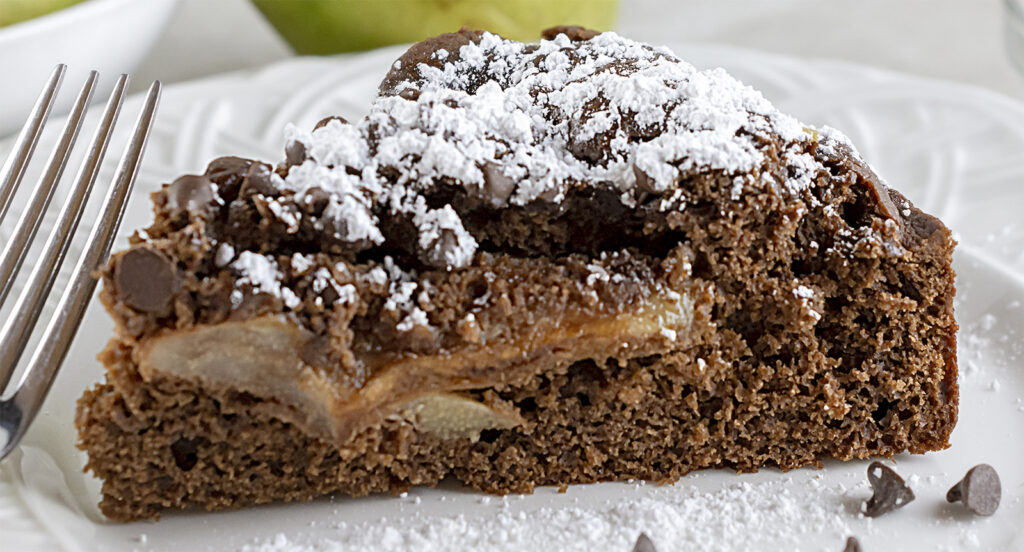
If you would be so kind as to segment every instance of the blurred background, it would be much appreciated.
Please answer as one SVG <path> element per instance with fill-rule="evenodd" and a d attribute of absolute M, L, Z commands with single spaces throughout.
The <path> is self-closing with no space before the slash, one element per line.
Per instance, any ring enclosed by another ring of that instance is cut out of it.
<path fill-rule="evenodd" d="M 493 2 L 475 0 L 115 0 L 0 0 L 0 49 L 0 75 L 26 77 L 22 79 L 3 78 L 0 88 L 0 137 L 19 127 L 31 98 L 57 59 L 70 61 L 72 68 L 83 72 L 89 65 L 110 72 L 132 71 L 136 91 L 155 78 L 171 84 L 223 72 L 259 66 L 294 55 L 366 49 L 389 43 L 412 41 L 466 24 L 486 27 L 514 38 L 536 37 L 536 29 L 555 21 L 611 28 L 626 36 L 654 43 L 687 41 L 712 42 L 792 55 L 847 60 L 886 69 L 980 86 L 1024 100 L 1024 75 L 1013 65 L 1013 52 L 1024 62 L 1024 0 L 867 0 L 835 2 L 812 0 L 509 0 Z M 35 13 L 56 10 L 53 14 L 32 20 Z M 71 72 L 69 82 L 80 80 Z"/>
<path fill-rule="evenodd" d="M 826 3 L 818 0 L 622 0 L 615 30 L 629 37 L 652 42 L 704 41 L 729 44 L 785 54 L 842 59 L 904 72 L 980 85 L 1024 99 L 1024 76 L 1014 70 L 1007 52 L 1004 30 L 1011 22 L 1004 0 L 864 0 Z M 163 38 L 158 41 L 139 79 L 163 78 L 171 80 L 258 64 L 292 55 L 285 43 L 248 0 L 182 0 Z M 183 52 L 191 62 L 185 67 L 174 59 Z M 388 4 L 391 0 L 357 2 L 367 4 Z"/>

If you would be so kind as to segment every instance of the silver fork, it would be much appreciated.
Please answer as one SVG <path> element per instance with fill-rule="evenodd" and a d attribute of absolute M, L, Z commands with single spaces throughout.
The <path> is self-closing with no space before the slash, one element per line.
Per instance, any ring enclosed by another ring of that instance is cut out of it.
<path fill-rule="evenodd" d="M 137 173 L 160 95 L 160 81 L 152 83 L 128 145 L 123 154 L 97 220 L 70 280 L 18 383 L 5 392 L 31 337 L 76 230 L 102 162 L 124 99 L 128 76 L 122 74 L 116 82 L 72 189 L 25 285 L 0 333 L 0 461 L 7 457 L 23 437 L 38 412 L 73 339 L 96 286 L 93 273 L 107 257 Z M 61 136 L 10 237 L 0 247 L 0 306 L 5 302 L 60 180 L 81 127 L 99 74 L 93 70 L 83 87 L 69 115 Z M 63 64 L 56 67 L 39 97 L 0 174 L 0 221 L 6 215 L 17 187 L 23 177 L 62 81 L 66 68 Z"/>

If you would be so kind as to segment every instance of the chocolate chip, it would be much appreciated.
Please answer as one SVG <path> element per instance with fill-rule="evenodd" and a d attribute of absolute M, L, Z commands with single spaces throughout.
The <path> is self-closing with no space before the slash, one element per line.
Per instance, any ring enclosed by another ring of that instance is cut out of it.
<path fill-rule="evenodd" d="M 421 94 L 421 90 L 414 88 L 403 88 L 397 95 L 402 98 L 407 100 L 414 101 L 418 100 Z"/>
<path fill-rule="evenodd" d="M 140 246 L 129 250 L 117 257 L 113 273 L 114 290 L 124 303 L 137 310 L 159 316 L 165 316 L 171 313 L 172 301 L 180 286 L 178 275 L 173 261 L 162 253 L 144 246 Z"/>
<path fill-rule="evenodd" d="M 575 136 L 582 133 L 581 129 L 585 126 L 585 121 L 570 121 L 570 134 L 573 136 L 565 148 L 577 158 L 595 165 L 604 163 L 611 152 L 610 140 L 614 135 L 615 129 L 604 133 L 598 133 L 587 139 L 581 140 L 575 138 Z"/>
<path fill-rule="evenodd" d="M 186 175 L 176 179 L 163 190 L 167 201 L 166 205 L 173 215 L 181 213 L 199 213 L 214 202 L 214 187 L 210 179 L 205 176 L 195 175 Z"/>
<path fill-rule="evenodd" d="M 297 140 L 293 140 L 285 147 L 286 161 L 286 165 L 291 166 L 300 165 L 308 158 L 305 144 Z"/>
<path fill-rule="evenodd" d="M 462 268 L 459 266 L 453 266 L 450 261 L 456 251 L 465 244 L 460 244 L 459 237 L 454 230 L 446 228 L 442 228 L 438 230 L 438 236 L 432 240 L 423 248 L 419 252 L 419 257 L 420 261 L 429 266 L 437 268 Z"/>
<path fill-rule="evenodd" d="M 254 161 L 244 158 L 232 156 L 223 156 L 215 159 L 209 163 L 204 174 L 216 182 L 220 183 L 233 178 L 239 179 L 243 178 L 249 167 Z"/>
<path fill-rule="evenodd" d="M 330 202 L 331 194 L 317 186 L 308 189 L 302 198 L 301 203 L 312 214 L 320 217 Z"/>
<path fill-rule="evenodd" d="M 269 165 L 261 163 L 254 163 L 249 167 L 238 194 L 242 197 L 249 197 L 255 195 L 272 196 L 276 196 L 279 192 L 272 179 L 273 174 Z"/>
<path fill-rule="evenodd" d="M 638 537 L 632 550 L 632 552 L 658 552 L 652 540 L 644 533 L 641 533 Z"/>
<path fill-rule="evenodd" d="M 894 510 L 901 508 L 915 499 L 914 494 L 901 477 L 893 470 L 880 462 L 876 461 L 870 464 L 867 472 L 869 482 L 873 488 L 874 494 L 865 504 L 864 514 L 869 517 L 877 517 Z"/>
<path fill-rule="evenodd" d="M 215 180 L 220 180 L 231 175 L 243 175 L 248 168 L 253 162 L 253 160 L 235 156 L 224 156 L 213 159 L 208 164 L 204 174 Z"/>
<path fill-rule="evenodd" d="M 655 138 L 665 130 L 663 125 L 655 123 L 640 122 L 636 113 L 630 112 L 626 112 L 620 121 L 621 128 L 632 141 L 642 142 L 649 141 Z"/>
<path fill-rule="evenodd" d="M 636 186 L 639 191 L 649 194 L 655 192 L 654 186 L 655 182 L 648 174 L 634 164 L 633 170 L 636 180 Z"/>
<path fill-rule="evenodd" d="M 240 186 L 253 161 L 248 159 L 231 156 L 216 158 L 208 164 L 205 173 L 218 187 L 221 197 L 227 202 L 232 201 L 237 195 Z"/>
<path fill-rule="evenodd" d="M 492 162 L 486 162 L 483 167 L 485 198 L 496 206 L 501 206 L 506 205 L 514 190 L 516 185 L 515 181 L 504 173 L 500 166 Z"/>
<path fill-rule="evenodd" d="M 324 304 L 328 306 L 332 305 L 340 299 L 340 295 L 333 285 L 328 285 L 320 294 L 320 296 L 324 302 Z"/>
<path fill-rule="evenodd" d="M 348 120 L 343 117 L 339 116 L 330 116 L 319 120 L 314 127 L 314 131 L 319 129 L 325 126 L 332 121 L 338 121 L 342 124 L 348 124 Z"/>
<path fill-rule="evenodd" d="M 541 33 L 542 38 L 548 40 L 553 40 L 560 34 L 564 34 L 572 41 L 585 41 L 601 34 L 601 32 L 579 26 L 571 25 L 562 25 L 544 29 Z"/>
<path fill-rule="evenodd" d="M 966 507 L 977 515 L 986 516 L 991 515 L 997 510 L 1001 500 L 1001 484 L 999 476 L 993 467 L 987 464 L 979 464 L 968 471 L 963 479 L 948 491 L 946 497 L 947 501 L 951 503 L 960 501 Z"/>
<path fill-rule="evenodd" d="M 409 82 L 415 83 L 421 80 L 420 65 L 427 65 L 431 67 L 440 68 L 445 64 L 456 60 L 462 46 L 472 43 L 479 43 L 483 36 L 483 31 L 463 28 L 454 33 L 448 33 L 426 39 L 411 46 L 391 67 L 379 86 L 380 95 L 395 95 L 403 88 L 399 85 Z M 440 50 L 444 50 L 450 54 L 443 58 L 434 54 Z"/>
<path fill-rule="evenodd" d="M 850 536 L 848 538 L 843 552 L 862 552 L 862 549 L 858 540 L 856 537 Z"/>

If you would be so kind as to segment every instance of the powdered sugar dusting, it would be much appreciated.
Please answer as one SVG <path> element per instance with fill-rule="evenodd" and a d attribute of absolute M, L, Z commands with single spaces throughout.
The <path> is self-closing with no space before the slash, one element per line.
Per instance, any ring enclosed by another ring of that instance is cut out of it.
<path fill-rule="evenodd" d="M 443 182 L 462 186 L 471 194 L 497 206 L 561 200 L 570 188 L 592 186 L 616 188 L 624 205 L 634 205 L 640 193 L 670 193 L 691 174 L 710 171 L 738 176 L 729 180 L 733 197 L 739 198 L 747 187 L 778 186 L 791 194 L 804 190 L 823 167 L 808 151 L 810 143 L 819 140 L 834 151 L 842 137 L 838 133 L 814 131 L 775 109 L 761 94 L 718 69 L 699 71 L 664 48 L 656 48 L 606 32 L 586 41 L 572 42 L 565 34 L 529 45 L 487 33 L 456 51 L 436 50 L 431 57 L 440 65 L 419 64 L 416 78 L 396 85 L 397 94 L 377 97 L 365 119 L 350 125 L 335 120 L 311 132 L 287 129 L 288 142 L 301 144 L 308 160 L 290 168 L 283 187 L 299 194 L 318 187 L 330 195 L 323 229 L 348 242 L 369 246 L 384 241 L 371 207 L 379 203 L 404 216 L 417 228 L 421 261 L 448 270 L 469 264 L 478 246 L 453 209 L 428 209 L 421 194 Z M 775 144 L 789 176 L 785 182 L 741 176 L 760 172 L 766 163 L 764 144 Z M 682 209 L 680 201 L 661 201 L 661 209 Z"/>
<path fill-rule="evenodd" d="M 419 246 L 424 252 L 429 263 L 435 266 L 458 267 L 468 265 L 477 247 L 477 242 L 464 228 L 458 215 L 450 205 L 445 205 L 441 209 L 421 210 L 414 215 L 413 222 L 420 228 Z"/>
<path fill-rule="evenodd" d="M 300 304 L 300 300 L 291 289 L 283 286 L 281 282 L 282 276 L 276 262 L 266 256 L 244 250 L 230 266 L 234 270 L 240 275 L 237 281 L 238 286 L 249 284 L 254 292 L 268 294 L 280 298 L 288 308 L 295 308 Z"/>
<path fill-rule="evenodd" d="M 848 489 L 840 484 L 827 488 L 815 479 L 797 484 L 788 478 L 782 481 L 734 484 L 706 494 L 695 487 L 678 485 L 595 505 L 515 511 L 506 498 L 484 515 L 439 517 L 414 514 L 363 524 L 336 523 L 337 538 L 307 544 L 279 534 L 272 539 L 243 547 L 244 552 L 327 552 L 373 550 L 385 552 L 404 550 L 437 551 L 604 550 L 629 552 L 641 531 L 649 536 L 660 552 L 683 551 L 719 551 L 749 549 L 754 542 L 759 548 L 778 547 L 795 550 L 811 535 L 832 535 L 840 545 L 851 532 L 850 523 L 858 518 L 850 513 L 845 502 Z M 808 500 L 803 494 L 808 492 L 824 496 L 821 500 Z"/>
<path fill-rule="evenodd" d="M 328 148 L 322 145 L 324 161 L 322 165 L 311 161 L 292 167 L 283 182 L 282 189 L 298 194 L 308 194 L 314 187 L 327 194 L 328 202 L 316 226 L 317 230 L 331 233 L 337 238 L 350 243 L 366 242 L 372 244 L 380 244 L 385 240 L 379 229 L 377 218 L 371 213 L 372 198 L 382 190 L 375 178 L 363 178 L 347 173 L 342 166 L 332 166 L 339 161 L 336 150 L 350 151 L 365 147 L 365 143 L 356 143 L 349 139 L 337 142 L 332 142 L 335 146 Z M 343 126 L 335 120 L 320 130 Z M 358 155 L 352 158 L 342 157 L 347 160 L 357 159 Z"/>
<path fill-rule="evenodd" d="M 429 321 L 425 312 L 415 303 L 414 294 L 420 286 L 416 282 L 412 281 L 409 275 L 396 265 L 391 257 L 385 257 L 384 267 L 389 283 L 388 298 L 385 302 L 383 310 L 401 319 L 395 328 L 400 332 L 407 332 L 419 326 L 429 326 Z"/>

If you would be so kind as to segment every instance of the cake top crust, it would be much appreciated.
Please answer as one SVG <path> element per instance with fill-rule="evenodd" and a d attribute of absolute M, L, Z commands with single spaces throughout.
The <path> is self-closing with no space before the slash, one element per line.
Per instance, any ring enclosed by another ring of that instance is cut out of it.
<path fill-rule="evenodd" d="M 469 265 L 479 245 L 451 205 L 432 205 L 428 194 L 440 185 L 454 186 L 493 209 L 542 203 L 560 204 L 570 191 L 589 188 L 613 191 L 625 208 L 635 208 L 640 200 L 658 197 L 657 210 L 664 212 L 686 208 L 681 183 L 704 172 L 727 176 L 735 197 L 749 188 L 777 188 L 781 194 L 800 194 L 824 168 L 822 157 L 853 149 L 842 135 L 831 129 L 811 129 L 773 107 L 761 94 L 719 69 L 699 70 L 668 51 L 612 34 L 562 26 L 548 31 L 538 43 L 520 43 L 486 32 L 464 30 L 419 42 L 394 63 L 365 119 L 352 123 L 333 117 L 309 132 L 290 126 L 286 131 L 289 167 L 269 180 L 289 202 L 325 201 L 317 225 L 356 252 L 382 245 L 388 239 L 378 219 L 381 210 L 408 220 L 420 261 L 431 267 L 451 269 Z"/>
<path fill-rule="evenodd" d="M 183 175 L 153 194 L 155 222 L 132 239 L 132 249 L 114 256 L 105 273 L 106 300 L 131 336 L 147 335 L 173 320 L 178 327 L 287 311 L 319 333 L 326 318 L 394 316 L 398 333 L 433 335 L 452 321 L 427 317 L 430 282 L 480 269 L 496 258 L 550 259 L 563 263 L 581 263 L 617 278 L 615 258 L 663 259 L 701 235 L 721 237 L 734 226 L 754 235 L 781 224 L 789 229 L 771 236 L 773 246 L 802 248 L 801 255 L 850 258 L 870 252 L 901 256 L 915 223 L 906 223 L 886 188 L 838 130 L 810 128 L 777 110 L 760 94 L 718 69 L 700 71 L 665 49 L 578 27 L 548 29 L 537 43 L 520 43 L 481 31 L 462 30 L 416 43 L 392 65 L 365 117 L 353 122 L 331 116 L 307 131 L 288 126 L 284 161 L 277 166 L 232 156 L 213 160 L 202 175 Z M 752 251 L 748 262 L 761 262 L 761 253 Z M 807 227 L 822 229 L 810 238 Z M 589 275 L 580 286 L 591 288 Z"/>

